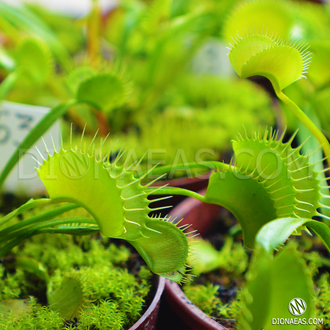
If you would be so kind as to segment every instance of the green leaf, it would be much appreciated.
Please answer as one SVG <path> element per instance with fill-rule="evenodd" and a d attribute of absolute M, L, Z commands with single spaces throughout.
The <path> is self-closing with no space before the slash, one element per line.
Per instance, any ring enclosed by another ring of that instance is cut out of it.
<path fill-rule="evenodd" d="M 300 155 L 301 146 L 295 149 L 290 146 L 294 137 L 287 142 L 283 144 L 283 135 L 278 141 L 276 132 L 266 130 L 263 136 L 256 132 L 252 138 L 239 136 L 233 143 L 233 147 L 235 154 L 236 166 L 212 173 L 209 180 L 209 184 L 205 196 L 205 202 L 221 205 L 231 211 L 239 222 L 242 228 L 244 245 L 253 249 L 256 235 L 264 224 L 277 218 L 288 217 L 307 217 L 311 218 L 316 215 L 326 217 L 318 212 L 318 208 L 325 207 L 321 202 L 326 196 L 321 193 L 321 182 L 318 178 L 319 174 L 315 169 L 315 164 L 309 164 L 309 157 Z"/>
<path fill-rule="evenodd" d="M 76 98 L 79 101 L 88 103 L 100 110 L 106 111 L 110 111 L 124 103 L 126 99 L 126 87 L 122 80 L 116 75 L 112 74 L 100 74 L 92 77 L 84 81 L 79 85 Z"/>
<path fill-rule="evenodd" d="M 239 329 L 249 330 L 260 329 L 280 328 L 291 329 L 313 329 L 313 325 L 289 324 L 283 326 L 272 325 L 273 319 L 292 319 L 297 318 L 289 312 L 289 305 L 292 300 L 296 298 L 303 299 L 307 306 L 306 312 L 300 317 L 308 319 L 315 316 L 315 306 L 313 296 L 313 283 L 307 267 L 300 253 L 293 247 L 288 247 L 273 258 L 265 251 L 261 248 L 257 251 L 253 259 L 249 273 L 247 275 L 247 281 L 246 286 L 243 290 L 242 311 L 239 320 Z"/>
<path fill-rule="evenodd" d="M 308 76 L 315 86 L 319 88 L 324 86 L 330 82 L 330 66 L 329 62 L 330 52 L 330 41 L 326 40 L 318 41 L 320 40 L 314 40 L 310 42 L 311 46 L 311 50 L 313 53 L 313 60 L 310 66 Z"/>
<path fill-rule="evenodd" d="M 259 133 L 250 138 L 246 135 L 244 138 L 239 135 L 233 143 L 233 147 L 235 154 L 237 167 L 249 174 L 254 174 L 263 185 L 274 201 L 274 205 L 276 209 L 276 218 L 292 216 L 293 217 L 311 217 L 319 215 L 317 209 L 322 206 L 320 200 L 322 196 L 321 191 L 321 184 L 325 185 L 325 181 L 321 181 L 319 178 L 320 173 L 317 168 L 319 164 L 310 162 L 310 157 L 301 155 L 300 152 L 302 145 L 296 148 L 292 148 L 291 144 L 296 134 L 293 134 L 288 142 L 283 142 L 284 133 L 278 138 L 278 134 L 272 130 L 268 131 L 267 129 L 263 137 Z"/>
<path fill-rule="evenodd" d="M 46 43 L 48 47 L 62 65 L 66 69 L 70 67 L 72 60 L 67 50 L 59 40 L 55 36 L 55 35 L 47 25 L 25 6 L 12 6 L 4 2 L 0 2 L 0 16 L 11 24 L 25 33 L 30 33 L 39 37 Z"/>
<path fill-rule="evenodd" d="M 5 70 L 12 71 L 15 69 L 16 64 L 13 58 L 7 53 L 5 49 L 0 48 L 0 67 L 4 68 Z"/>
<path fill-rule="evenodd" d="M 136 249 L 146 262 L 149 268 L 158 275 L 180 283 L 184 278 L 186 270 L 186 260 L 189 252 L 188 241 L 183 232 L 170 222 L 164 221 L 151 220 L 147 222 L 147 226 L 154 231 L 148 233 L 148 237 L 143 237 L 134 241 L 129 241 Z"/>
<path fill-rule="evenodd" d="M 263 226 L 259 232 L 256 237 L 256 242 L 260 243 L 265 249 L 267 251 L 270 253 L 280 245 L 282 245 L 289 237 L 293 233 L 302 226 L 306 226 L 312 229 L 321 239 L 325 245 L 330 252 L 330 228 L 324 223 L 314 220 L 303 218 L 292 218 L 282 218 L 274 220 L 270 222 Z"/>
<path fill-rule="evenodd" d="M 150 6 L 142 23 L 142 26 L 145 31 L 149 34 L 154 34 L 158 32 L 159 30 L 159 26 L 165 21 L 167 21 L 170 15 L 170 11 L 172 3 L 172 0 L 154 0 Z"/>
<path fill-rule="evenodd" d="M 246 284 L 244 288 L 242 288 L 243 297 L 241 305 L 241 313 L 238 319 L 238 329 L 250 330 L 255 329 L 262 329 L 266 322 L 267 318 L 267 311 L 269 310 L 271 301 L 271 269 L 270 271 L 271 260 L 270 256 L 262 249 L 257 249 L 252 258 L 248 273 L 246 275 Z"/>
<path fill-rule="evenodd" d="M 68 320 L 73 319 L 79 312 L 82 307 L 84 300 L 84 295 L 83 288 L 81 282 L 77 278 L 70 276 L 64 276 L 62 281 L 60 285 L 56 290 L 51 293 L 47 293 L 48 302 L 50 306 L 54 311 L 58 312 L 63 319 Z"/>
<path fill-rule="evenodd" d="M 288 1 L 266 0 L 260 1 L 242 1 L 237 5 L 233 9 L 224 25 L 223 35 L 226 41 L 231 42 L 233 36 L 239 35 L 243 35 L 247 32 L 255 31 L 256 32 L 266 31 L 270 34 L 275 35 L 280 38 L 289 38 L 295 25 L 294 11 L 292 9 L 292 4 Z"/>
<path fill-rule="evenodd" d="M 263 76 L 269 79 L 276 90 L 282 90 L 289 85 L 303 77 L 307 69 L 311 55 L 306 45 L 302 43 L 297 45 L 293 44 L 285 43 L 266 34 L 247 34 L 242 37 L 238 36 L 234 38 L 234 43 L 230 51 L 229 56 L 230 61 L 236 71 L 240 77 L 245 78 L 257 75 Z"/>
<path fill-rule="evenodd" d="M 151 202 L 147 197 L 158 188 L 151 190 L 146 186 L 142 186 L 141 181 L 145 176 L 137 178 L 133 175 L 134 169 L 127 168 L 123 165 L 118 165 L 121 155 L 112 163 L 101 159 L 108 159 L 108 155 L 104 156 L 88 150 L 81 150 L 77 147 L 67 151 L 63 149 L 47 158 L 37 171 L 40 178 L 43 182 L 52 200 L 56 202 L 70 201 L 85 208 L 93 217 L 99 226 L 102 233 L 109 237 L 125 239 L 133 245 L 145 260 L 152 271 L 160 275 L 180 282 L 185 274 L 185 265 L 188 254 L 188 246 L 187 237 L 180 228 L 170 222 L 168 218 L 154 218 L 148 216 L 152 210 L 159 210 L 165 207 L 155 209 L 148 207 Z M 90 146 L 90 150 L 94 150 L 94 146 Z"/>
<path fill-rule="evenodd" d="M 23 39 L 23 41 L 19 48 L 17 55 L 17 68 L 18 72 L 24 75 L 31 81 L 36 84 L 41 84 L 45 82 L 50 76 L 52 69 L 52 61 L 51 54 L 49 50 L 45 44 L 41 40 L 34 38 L 30 38 Z"/>
<path fill-rule="evenodd" d="M 37 171 L 40 178 L 43 182 L 51 198 L 58 201 L 69 201 L 85 208 L 94 218 L 99 226 L 102 233 L 107 236 L 134 240 L 143 236 L 143 230 L 149 231 L 144 224 L 141 228 L 141 225 L 147 221 L 150 210 L 148 206 L 149 202 L 146 193 L 138 180 L 134 177 L 132 173 L 116 165 L 116 162 L 109 164 L 96 159 L 96 155 L 75 148 L 67 151 L 63 149 L 53 155 L 47 158 Z M 108 201 L 104 203 L 104 197 Z"/>
<path fill-rule="evenodd" d="M 210 177 L 208 187 L 205 196 L 205 202 L 221 205 L 229 210 L 234 215 L 241 225 L 243 234 L 244 245 L 249 248 L 254 248 L 255 236 L 261 227 L 267 222 L 271 221 L 277 217 L 274 202 L 262 184 L 258 180 L 251 175 L 238 171 L 235 167 L 231 170 L 226 172 L 213 172 Z"/>
<path fill-rule="evenodd" d="M 76 68 L 69 73 L 65 79 L 67 85 L 70 90 L 74 96 L 77 94 L 78 90 L 79 87 L 82 82 L 90 78 L 96 74 L 95 70 L 92 67 L 88 66 L 82 66 Z"/>
<path fill-rule="evenodd" d="M 47 285 L 49 284 L 49 277 L 46 269 L 43 264 L 31 258 L 17 257 L 15 260 L 15 267 L 20 268 L 24 270 L 34 274 L 43 280 L 44 280 Z"/>
<path fill-rule="evenodd" d="M 0 89 L 0 101 L 4 99 L 11 91 L 14 85 L 17 81 L 19 77 L 19 76 L 16 71 L 13 72 L 7 75 L 7 77 L 1 82 Z"/>

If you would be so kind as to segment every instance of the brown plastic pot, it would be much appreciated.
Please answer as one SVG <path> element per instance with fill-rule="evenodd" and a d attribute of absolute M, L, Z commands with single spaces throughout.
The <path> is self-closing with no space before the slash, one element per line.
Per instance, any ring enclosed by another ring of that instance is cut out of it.
<path fill-rule="evenodd" d="M 165 296 L 173 311 L 175 311 L 182 320 L 194 330 L 223 330 L 227 329 L 208 316 L 189 300 L 181 289 L 179 285 L 169 280 L 166 280 L 165 287 Z M 216 205 L 206 204 L 192 198 L 188 198 L 172 210 L 173 211 L 169 214 L 174 217 L 183 218 L 182 222 L 179 224 L 192 224 L 192 227 L 198 231 L 202 236 L 206 234 L 208 230 L 211 226 L 220 210 L 220 207 Z"/>
<path fill-rule="evenodd" d="M 160 302 L 161 297 L 163 293 L 165 285 L 165 278 L 157 276 L 155 278 L 155 284 L 157 288 L 155 294 L 151 303 L 146 311 L 141 317 L 133 326 L 128 329 L 130 330 L 154 330 L 155 328 L 158 314 Z"/>

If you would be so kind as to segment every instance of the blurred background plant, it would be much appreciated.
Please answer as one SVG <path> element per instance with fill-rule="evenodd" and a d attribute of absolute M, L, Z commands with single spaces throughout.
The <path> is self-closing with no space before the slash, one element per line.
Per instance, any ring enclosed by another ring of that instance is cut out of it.
<path fill-rule="evenodd" d="M 77 137 L 87 122 L 86 133 L 94 132 L 98 127 L 102 136 L 110 132 L 113 140 L 119 139 L 118 148 L 136 148 L 137 157 L 141 157 L 147 149 L 163 149 L 157 156 L 159 161 L 170 164 L 179 157 L 190 162 L 198 160 L 218 159 L 230 146 L 230 140 L 242 127 L 243 122 L 248 132 L 262 125 L 274 125 L 275 119 L 272 101 L 264 90 L 249 81 L 238 81 L 228 62 L 222 30 L 228 14 L 236 2 L 221 2 L 210 0 L 204 2 L 168 0 L 160 1 L 123 0 L 118 2 L 109 12 L 102 12 L 98 2 L 94 0 L 89 14 L 78 19 L 63 16 L 36 5 L 27 4 L 21 7 L 14 7 L 5 3 L 0 3 L 0 15 L 1 42 L 0 57 L 1 97 L 11 101 L 52 107 L 69 100 L 77 93 L 78 86 L 84 81 L 85 87 L 80 90 L 80 96 L 93 85 L 98 93 L 96 98 L 102 98 L 102 93 L 115 95 L 111 102 L 100 110 L 93 104 L 74 105 L 68 111 L 63 122 L 64 140 L 68 140 L 67 123 L 73 122 L 77 128 Z M 96 85 L 92 78 L 109 74 L 113 78 L 105 84 L 100 80 Z M 195 155 L 201 148 L 213 150 Z M 33 55 L 38 49 L 40 56 Z M 181 156 L 176 152 L 182 148 Z"/>

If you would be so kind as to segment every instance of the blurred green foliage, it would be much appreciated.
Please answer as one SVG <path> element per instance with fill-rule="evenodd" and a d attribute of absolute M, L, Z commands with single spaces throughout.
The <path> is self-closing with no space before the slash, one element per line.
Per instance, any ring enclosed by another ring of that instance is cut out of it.
<path fill-rule="evenodd" d="M 136 146 L 137 156 L 141 157 L 146 149 L 167 149 L 160 160 L 170 164 L 177 158 L 177 148 L 182 148 L 187 161 L 194 161 L 200 149 L 213 149 L 201 159 L 215 159 L 230 146 L 230 140 L 242 127 L 243 122 L 248 131 L 256 130 L 261 125 L 274 125 L 271 100 L 266 93 L 251 83 L 238 81 L 228 64 L 222 30 L 228 14 L 237 1 L 221 2 L 210 0 L 204 2 L 175 0 L 157 0 L 145 2 L 140 0 L 123 0 L 107 13 L 99 14 L 95 4 L 90 14 L 78 20 L 53 13 L 35 5 L 27 5 L 17 12 L 9 5 L 0 6 L 0 12 L 4 13 L 4 20 L 0 22 L 6 42 L 3 46 L 4 54 L 12 58 L 25 35 L 33 35 L 40 30 L 45 31 L 39 36 L 53 55 L 53 69 L 47 80 L 38 85 L 18 79 L 8 95 L 7 100 L 37 105 L 54 106 L 76 95 L 79 100 L 88 101 L 90 105 L 77 105 L 68 110 L 68 119 L 82 129 L 87 121 L 87 134 L 100 126 L 103 135 L 110 131 L 114 139 L 120 138 L 121 144 L 128 148 Z M 101 105 L 107 107 L 110 102 L 112 111 L 100 116 L 95 108 Z M 112 100 L 102 101 L 103 94 L 108 91 L 118 96 Z M 57 58 L 59 48 L 67 52 L 65 63 Z M 11 72 L 3 63 L 0 73 L 3 79 Z M 114 77 L 103 84 L 101 76 L 105 74 Z M 21 21 L 27 21 L 25 29 L 20 28 Z M 226 77 L 221 77 L 221 72 L 226 72 Z M 97 86 L 93 80 L 100 81 Z"/>

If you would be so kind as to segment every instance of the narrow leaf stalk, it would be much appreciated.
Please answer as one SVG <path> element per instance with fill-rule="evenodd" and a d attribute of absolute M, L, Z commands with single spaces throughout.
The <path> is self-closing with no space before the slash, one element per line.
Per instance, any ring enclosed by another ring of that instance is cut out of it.
<path fill-rule="evenodd" d="M 54 203 L 54 200 L 48 199 L 42 199 L 34 200 L 32 199 L 30 200 L 2 218 L 0 221 L 0 226 L 4 225 L 5 224 L 13 218 L 24 212 L 36 207 L 40 207 Z"/>
<path fill-rule="evenodd" d="M 43 234 L 47 233 L 52 234 L 63 234 L 74 235 L 78 236 L 91 235 L 96 233 L 100 231 L 99 227 L 97 225 L 93 226 L 92 225 L 89 227 L 82 227 L 84 226 L 76 227 L 69 227 L 49 228 L 42 229 L 38 230 L 34 233 L 35 235 L 39 234 Z"/>
<path fill-rule="evenodd" d="M 66 218 L 62 219 L 57 219 L 43 222 L 43 223 L 33 225 L 28 228 L 23 228 L 14 232 L 13 232 L 8 235 L 4 237 L 0 238 L 0 243 L 4 243 L 5 242 L 13 239 L 16 240 L 17 238 L 24 237 L 27 235 L 34 235 L 35 232 L 41 229 L 52 227 L 60 225 L 77 224 L 75 223 L 91 224 L 95 225 L 96 224 L 94 219 L 86 218 Z"/>
<path fill-rule="evenodd" d="M 289 98 L 280 90 L 275 88 L 276 95 L 283 101 L 298 118 L 310 131 L 312 134 L 318 141 L 322 147 L 327 158 L 327 162 L 329 168 L 330 166 L 330 145 L 327 139 L 324 135 L 310 119 L 298 106 L 296 103 L 295 103 Z"/>
<path fill-rule="evenodd" d="M 153 169 L 150 171 L 146 171 L 142 174 L 147 174 L 151 176 L 172 173 L 176 171 L 198 170 L 202 170 L 206 172 L 212 170 L 229 170 L 233 167 L 229 164 L 226 164 L 222 162 L 214 161 L 207 161 L 209 162 L 192 163 L 173 165 L 169 165 L 157 167 Z"/>
<path fill-rule="evenodd" d="M 27 226 L 42 222 L 53 219 L 55 217 L 59 215 L 69 211 L 80 207 L 79 205 L 69 203 L 62 207 L 60 207 L 54 210 L 46 212 L 22 221 L 4 229 L 0 231 L 0 242 L 2 237 L 17 230 L 21 229 Z"/>
<path fill-rule="evenodd" d="M 3 100 L 12 89 L 13 86 L 16 82 L 19 76 L 16 72 L 12 72 L 3 80 L 0 86 L 0 101 Z"/>
<path fill-rule="evenodd" d="M 150 188 L 146 191 L 150 191 L 149 194 L 150 195 L 179 195 L 184 196 L 191 197 L 203 202 L 205 201 L 205 197 L 196 192 L 181 188 L 177 187 L 164 187 L 164 188 L 154 191 L 154 188 Z"/>

